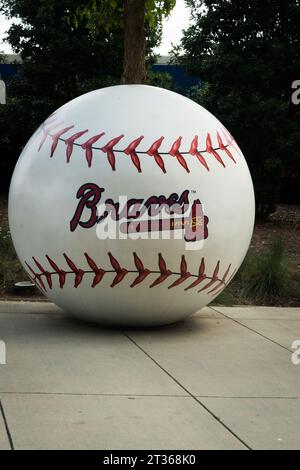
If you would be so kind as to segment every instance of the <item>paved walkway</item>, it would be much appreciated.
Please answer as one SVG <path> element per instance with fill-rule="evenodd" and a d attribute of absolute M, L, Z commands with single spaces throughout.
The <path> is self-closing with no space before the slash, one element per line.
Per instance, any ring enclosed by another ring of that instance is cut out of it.
<path fill-rule="evenodd" d="M 90 326 L 64 316 L 60 310 L 50 303 L 0 302 L 0 339 L 6 343 L 6 365 L 0 365 L 0 449 L 268 449 L 300 449 L 300 367 L 291 363 L 292 342 L 300 338 L 300 309 L 207 307 L 183 323 L 158 329 L 116 330 Z"/>

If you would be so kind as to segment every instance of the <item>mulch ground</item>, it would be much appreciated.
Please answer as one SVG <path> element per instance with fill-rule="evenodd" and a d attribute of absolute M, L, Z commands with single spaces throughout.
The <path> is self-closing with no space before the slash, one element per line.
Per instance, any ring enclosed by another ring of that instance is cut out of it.
<path fill-rule="evenodd" d="M 271 216 L 269 221 L 263 223 L 257 222 L 254 231 L 251 246 L 258 252 L 271 244 L 273 239 L 277 237 L 282 238 L 284 245 L 285 256 L 290 259 L 300 270 L 300 206 L 296 206 L 280 205 L 277 209 L 275 213 Z"/>

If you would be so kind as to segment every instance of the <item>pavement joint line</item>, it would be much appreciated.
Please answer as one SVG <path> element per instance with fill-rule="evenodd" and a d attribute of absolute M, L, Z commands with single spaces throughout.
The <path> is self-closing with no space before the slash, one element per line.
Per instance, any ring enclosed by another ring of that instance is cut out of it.
<path fill-rule="evenodd" d="M 236 319 L 229 317 L 223 313 L 215 309 L 212 309 L 217 313 L 218 313 L 222 315 L 227 319 L 231 320 L 236 323 L 254 333 L 269 341 L 287 351 L 291 353 L 295 352 L 293 350 L 286 347 L 274 340 L 266 336 L 254 329 L 244 324 Z M 247 321 L 249 320 L 244 319 Z"/>
<path fill-rule="evenodd" d="M 233 436 L 243 445 L 249 450 L 252 450 L 250 446 L 241 438 L 228 426 L 211 410 L 203 403 L 191 392 L 182 384 L 169 372 L 160 364 L 144 349 L 132 338 L 129 335 L 124 329 L 123 334 L 138 348 L 155 364 L 166 374 L 180 387 L 195 401 L 207 412 L 222 426 Z"/>
<path fill-rule="evenodd" d="M 14 446 L 11 434 L 6 417 L 3 406 L 1 399 L 0 401 L 0 415 L 2 416 L 6 432 L 9 443 L 11 450 L 14 450 Z"/>
<path fill-rule="evenodd" d="M 245 318 L 245 321 L 279 321 L 286 321 L 290 322 L 290 321 L 294 322 L 300 321 L 300 317 L 299 315 L 299 319 L 275 318 Z M 226 317 L 232 319 L 234 318 L 228 317 Z"/>
<path fill-rule="evenodd" d="M 157 398 L 190 398 L 191 396 L 189 393 L 176 395 L 172 394 L 127 394 L 105 393 L 88 393 L 50 392 L 28 391 L 0 391 L 0 395 L 36 395 L 65 396 L 77 396 L 88 397 L 92 396 L 107 397 L 113 397 L 136 398 L 150 397 Z M 232 396 L 206 395 L 195 395 L 196 398 L 202 398 L 225 399 L 266 399 L 293 400 L 300 400 L 300 396 L 292 396 L 288 397 L 278 396 Z"/>
<path fill-rule="evenodd" d="M 286 321 L 291 322 L 289 321 L 295 322 L 299 322 L 300 320 L 300 315 L 298 319 L 274 318 L 245 318 L 245 321 Z M 208 319 L 225 320 L 223 321 L 230 320 L 239 320 L 236 318 L 232 318 L 234 317 L 227 316 L 223 313 L 216 310 L 215 309 L 216 312 L 225 316 L 226 318 L 213 317 L 209 316 L 203 316 L 199 317 L 204 319 L 204 318 Z"/>
<path fill-rule="evenodd" d="M 273 400 L 277 399 L 282 400 L 299 400 L 300 398 L 300 397 L 282 397 L 262 396 L 225 396 L 205 395 L 195 395 L 196 397 L 200 398 L 204 398 L 223 399 L 252 399 Z"/>
<path fill-rule="evenodd" d="M 163 397 L 170 398 L 190 398 L 190 394 L 182 394 L 178 395 L 170 394 L 124 394 L 102 393 L 81 393 L 47 392 L 29 391 L 25 392 L 17 391 L 0 391 L 0 395 L 43 395 L 66 396 L 80 396 L 85 397 L 96 396 L 103 397 L 101 396 L 108 397 L 112 397 L 137 398 L 144 397 L 165 398 Z"/>

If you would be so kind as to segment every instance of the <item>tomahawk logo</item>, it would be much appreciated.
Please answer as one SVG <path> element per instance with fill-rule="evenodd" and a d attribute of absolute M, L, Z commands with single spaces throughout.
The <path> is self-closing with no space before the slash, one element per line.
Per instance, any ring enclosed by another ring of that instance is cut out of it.
<path fill-rule="evenodd" d="M 4 341 L 0 340 L 0 365 L 5 365 L 6 363 L 6 345 Z"/>

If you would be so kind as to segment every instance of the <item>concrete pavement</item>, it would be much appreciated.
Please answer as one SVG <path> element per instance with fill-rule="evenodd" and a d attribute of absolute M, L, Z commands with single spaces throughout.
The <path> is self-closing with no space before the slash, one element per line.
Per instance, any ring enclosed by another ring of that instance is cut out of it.
<path fill-rule="evenodd" d="M 292 342 L 300 339 L 300 309 L 256 307 L 218 307 L 206 308 L 184 322 L 156 329 L 116 330 L 93 326 L 68 318 L 54 304 L 35 302 L 0 302 L 0 338 L 6 345 L 7 364 L 0 367 L 0 449 L 285 449 L 300 449 L 300 365 L 291 364 Z"/>

